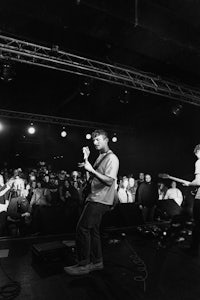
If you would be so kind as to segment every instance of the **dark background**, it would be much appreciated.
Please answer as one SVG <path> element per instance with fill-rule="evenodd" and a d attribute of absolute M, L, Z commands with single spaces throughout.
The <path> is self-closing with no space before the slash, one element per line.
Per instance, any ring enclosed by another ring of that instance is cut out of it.
<path fill-rule="evenodd" d="M 159 0 L 117 1 L 111 0 L 75 1 L 69 0 L 47 1 L 3 0 L 0 6 L 0 26 L 1 34 L 10 36 L 50 47 L 57 44 L 60 50 L 109 63 L 123 65 L 195 87 L 199 89 L 200 61 L 200 18 L 200 2 L 193 0 L 177 0 L 163 1 Z M 154 174 L 161 172 L 165 172 L 184 177 L 191 177 L 194 170 L 193 164 L 195 159 L 193 149 L 196 144 L 200 142 L 199 129 L 200 107 L 155 95 L 133 89 L 128 91 L 128 97 L 123 98 L 125 88 L 95 80 L 90 81 L 89 96 L 80 96 L 86 77 L 18 63 L 14 63 L 12 67 L 14 71 L 13 81 L 7 82 L 0 80 L 0 109 L 47 115 L 110 124 L 115 124 L 127 127 L 118 133 L 118 143 L 111 143 L 111 147 L 118 155 L 120 159 L 120 174 L 133 173 L 137 176 L 138 171 L 150 172 Z M 57 168 L 72 169 L 77 168 L 77 162 L 81 160 L 81 147 L 92 142 L 85 139 L 86 128 L 77 128 L 70 125 L 67 129 L 68 135 L 66 139 L 60 138 L 60 129 L 62 125 L 39 123 L 35 124 L 38 129 L 34 137 L 28 136 L 25 131 L 29 122 L 15 119 L 4 119 L 7 125 L 6 130 L 0 134 L 0 143 L 1 167 L 5 161 L 10 165 L 21 166 L 32 166 L 42 159 L 47 161 Z M 179 114 L 173 114 L 174 107 L 181 103 L 182 107 Z M 136 3 L 138 5 L 137 16 L 135 7 Z M 110 137 L 115 132 L 109 131 Z M 96 155 L 92 151 L 92 159 Z"/>

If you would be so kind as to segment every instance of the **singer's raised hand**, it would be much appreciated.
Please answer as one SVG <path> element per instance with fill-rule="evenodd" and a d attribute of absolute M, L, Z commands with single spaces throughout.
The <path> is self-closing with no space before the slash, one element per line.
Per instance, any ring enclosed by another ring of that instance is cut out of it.
<path fill-rule="evenodd" d="M 84 155 L 84 159 L 85 161 L 88 160 L 89 154 L 90 156 L 90 151 L 88 146 L 84 147 L 82 149 Z"/>

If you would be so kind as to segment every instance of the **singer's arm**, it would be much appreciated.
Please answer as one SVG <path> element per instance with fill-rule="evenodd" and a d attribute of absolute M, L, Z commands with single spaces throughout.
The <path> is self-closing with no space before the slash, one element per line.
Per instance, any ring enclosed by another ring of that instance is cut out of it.
<path fill-rule="evenodd" d="M 79 167 L 84 167 L 86 171 L 87 171 L 92 174 L 96 177 L 101 181 L 106 184 L 106 185 L 111 186 L 114 180 L 113 178 L 106 175 L 102 174 L 95 170 L 89 162 L 88 159 L 86 162 L 82 163 L 79 164 Z"/>
<path fill-rule="evenodd" d="M 113 183 L 114 179 L 106 175 L 100 173 L 93 169 L 93 171 L 91 173 L 101 181 L 105 183 L 106 185 L 111 186 Z"/>

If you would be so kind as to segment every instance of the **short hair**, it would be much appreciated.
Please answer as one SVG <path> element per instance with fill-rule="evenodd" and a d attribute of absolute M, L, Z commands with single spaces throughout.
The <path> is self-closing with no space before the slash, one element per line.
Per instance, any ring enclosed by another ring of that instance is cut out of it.
<path fill-rule="evenodd" d="M 101 135 L 105 137 L 106 138 L 108 138 L 108 135 L 106 131 L 102 129 L 98 129 L 92 132 L 92 137 L 93 139 L 98 136 Z"/>
<path fill-rule="evenodd" d="M 41 188 L 44 188 L 45 186 L 45 182 L 42 180 L 38 179 L 37 181 L 36 179 L 36 184 L 38 184 L 38 182 L 41 186 Z"/>
<path fill-rule="evenodd" d="M 200 149 L 200 144 L 199 144 L 195 146 L 194 150 L 194 154 L 196 154 Z"/>

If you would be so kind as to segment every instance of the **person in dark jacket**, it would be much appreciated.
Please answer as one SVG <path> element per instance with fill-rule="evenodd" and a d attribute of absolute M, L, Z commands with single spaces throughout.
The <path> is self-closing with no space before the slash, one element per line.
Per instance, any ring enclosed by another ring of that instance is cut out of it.
<path fill-rule="evenodd" d="M 152 180 L 152 178 L 150 174 L 145 174 L 145 181 L 140 184 L 138 188 L 138 201 L 140 209 L 142 209 L 143 216 L 144 222 L 151 221 L 153 221 L 154 217 L 154 213 L 156 205 L 156 203 L 158 199 L 158 191 L 157 186 Z"/>

